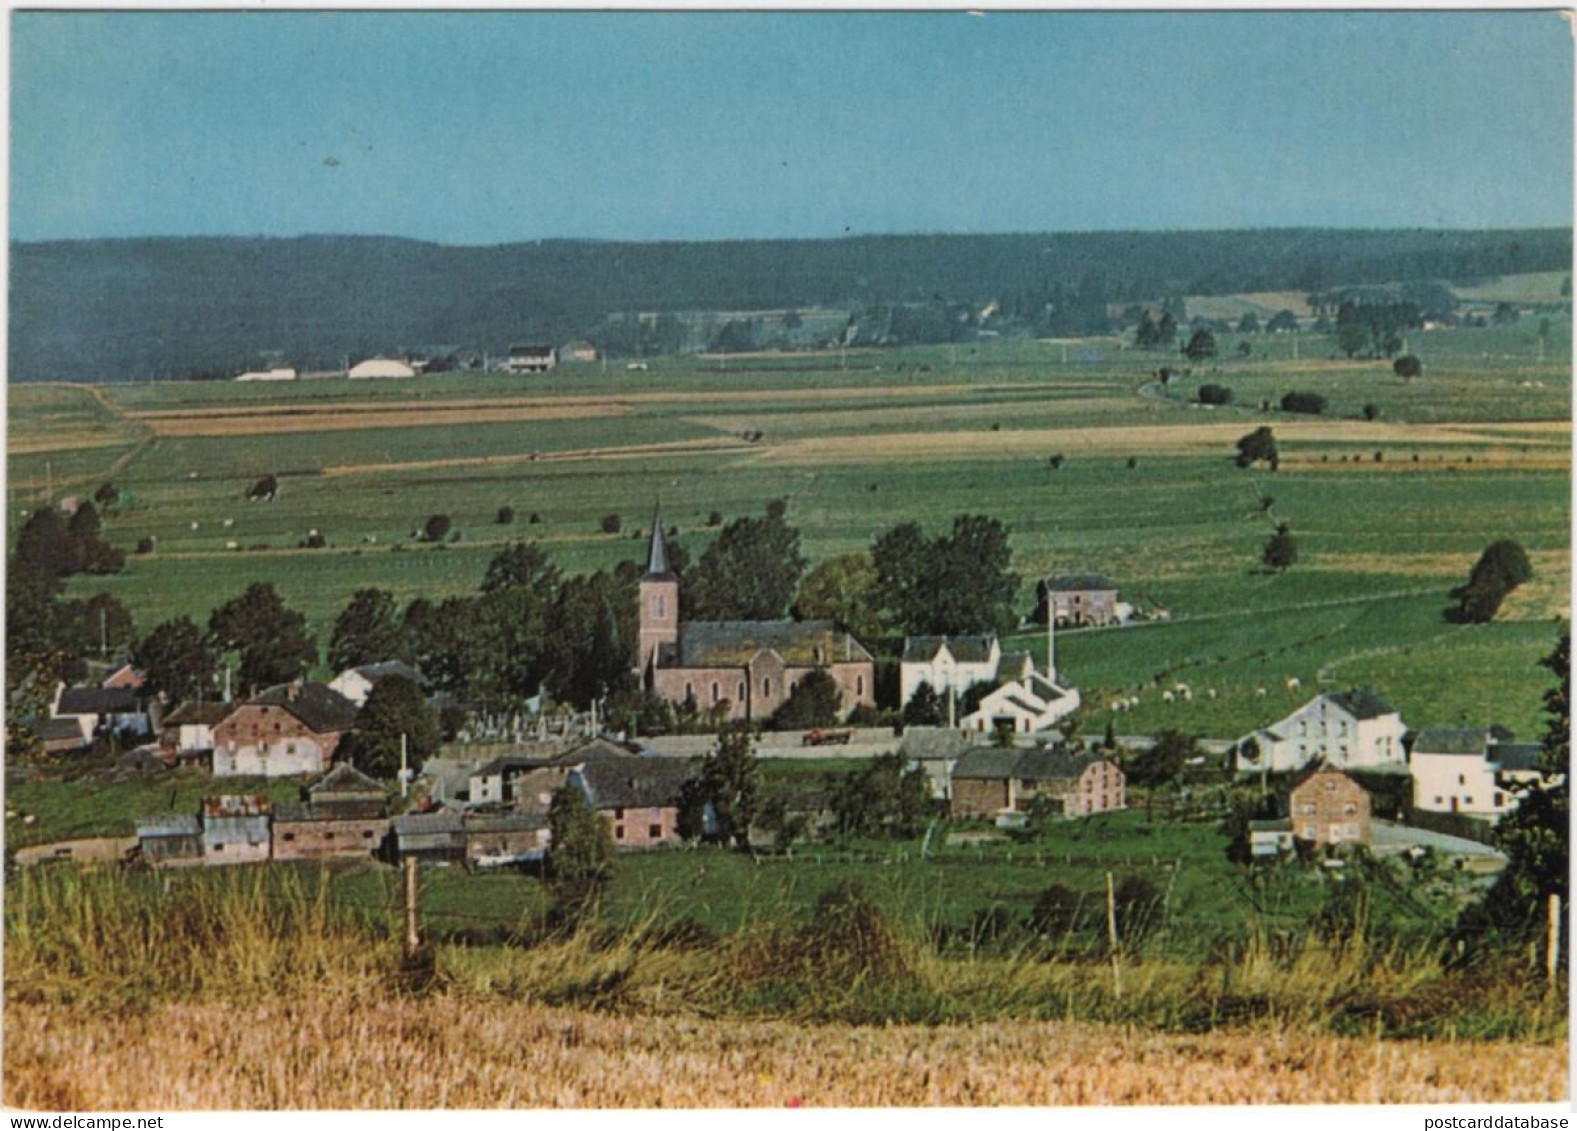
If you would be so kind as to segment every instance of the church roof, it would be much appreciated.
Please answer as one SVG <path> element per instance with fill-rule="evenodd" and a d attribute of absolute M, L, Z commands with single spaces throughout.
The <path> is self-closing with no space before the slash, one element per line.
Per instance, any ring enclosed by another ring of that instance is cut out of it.
<path fill-rule="evenodd" d="M 673 580 L 675 576 L 670 568 L 666 548 L 662 513 L 658 508 L 654 513 L 649 550 L 648 568 L 643 580 Z"/>
<path fill-rule="evenodd" d="M 840 630 L 832 620 L 778 621 L 696 621 L 681 625 L 678 649 L 665 651 L 662 667 L 744 667 L 762 650 L 774 650 L 788 666 L 815 666 L 852 661 L 869 661 L 873 657 L 851 634 Z"/>

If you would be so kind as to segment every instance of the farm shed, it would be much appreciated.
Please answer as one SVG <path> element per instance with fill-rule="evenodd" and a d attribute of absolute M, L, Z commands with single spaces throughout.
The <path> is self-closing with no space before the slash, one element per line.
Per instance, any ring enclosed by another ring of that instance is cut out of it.
<path fill-rule="evenodd" d="M 1248 831 L 1251 857 L 1255 859 L 1273 858 L 1294 848 L 1294 840 L 1291 819 L 1251 820 L 1248 824 Z"/>
<path fill-rule="evenodd" d="M 1035 800 L 1042 799 L 1063 817 L 1079 817 L 1126 808 L 1125 775 L 1114 762 L 1091 752 L 1074 753 L 1060 749 L 1017 750 L 992 747 L 969 751 L 959 758 L 952 779 L 951 815 L 956 818 L 991 817 L 1004 813 L 1027 812 Z"/>
<path fill-rule="evenodd" d="M 951 796 L 951 778 L 958 759 L 972 748 L 976 736 L 970 732 L 951 728 L 910 726 L 905 728 L 899 751 L 911 766 L 918 766 L 925 772 L 929 791 L 932 798 L 945 799 Z"/>
<path fill-rule="evenodd" d="M 201 805 L 203 858 L 206 864 L 228 864 L 267 861 L 270 855 L 271 839 L 270 833 L 271 801 L 264 795 L 224 795 L 203 799 Z"/>
<path fill-rule="evenodd" d="M 138 844 L 144 861 L 151 867 L 177 867 L 198 866 L 204 862 L 203 839 L 198 817 L 182 814 L 137 819 L 135 823 Z"/>
<path fill-rule="evenodd" d="M 548 822 L 545 813 L 505 812 L 501 813 L 467 813 L 463 819 L 466 863 L 471 866 L 493 866 L 540 860 L 546 855 L 550 840 Z"/>
<path fill-rule="evenodd" d="M 439 811 L 430 813 L 407 814 L 393 818 L 391 823 L 397 853 L 401 858 L 409 856 L 436 863 L 461 863 L 465 861 L 466 837 L 463 821 L 459 812 Z"/>
<path fill-rule="evenodd" d="M 82 716 L 22 719 L 23 724 L 32 730 L 41 743 L 45 751 L 51 753 L 66 753 L 84 751 L 91 747 L 93 726 L 90 718 Z"/>

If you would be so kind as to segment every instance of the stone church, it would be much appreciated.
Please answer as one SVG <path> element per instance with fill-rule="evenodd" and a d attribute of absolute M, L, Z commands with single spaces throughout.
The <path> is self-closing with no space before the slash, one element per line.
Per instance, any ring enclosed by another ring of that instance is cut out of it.
<path fill-rule="evenodd" d="M 644 687 L 678 706 L 689 699 L 703 713 L 726 703 L 728 718 L 764 721 L 786 701 L 799 681 L 818 668 L 833 677 L 842 694 L 840 708 L 845 714 L 858 706 L 875 706 L 875 662 L 869 650 L 831 621 L 680 621 L 680 581 L 669 566 L 660 512 L 654 519 L 650 543 L 648 569 L 639 582 L 640 620 L 637 666 Z"/>

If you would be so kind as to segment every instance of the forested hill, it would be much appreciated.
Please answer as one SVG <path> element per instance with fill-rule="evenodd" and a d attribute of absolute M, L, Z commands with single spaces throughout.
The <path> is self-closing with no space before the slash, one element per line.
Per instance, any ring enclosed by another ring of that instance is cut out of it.
<path fill-rule="evenodd" d="M 894 310 L 998 302 L 1006 318 L 1034 332 L 1079 331 L 1108 304 L 1174 295 L 1289 290 L 1303 293 L 1370 283 L 1468 279 L 1520 272 L 1567 270 L 1572 255 L 1570 230 L 1440 231 L 1360 231 L 1297 229 L 1217 232 L 879 236 L 825 240 L 638 243 L 558 241 L 485 247 L 452 247 L 384 237 L 177 238 L 21 243 L 12 245 L 9 373 L 14 381 L 66 379 L 131 380 L 237 370 L 269 359 L 310 368 L 337 366 L 343 357 L 453 347 L 497 353 L 518 342 L 589 338 L 611 351 L 672 348 L 673 341 L 630 338 L 627 312 L 780 310 L 825 307 L 857 311 Z"/>

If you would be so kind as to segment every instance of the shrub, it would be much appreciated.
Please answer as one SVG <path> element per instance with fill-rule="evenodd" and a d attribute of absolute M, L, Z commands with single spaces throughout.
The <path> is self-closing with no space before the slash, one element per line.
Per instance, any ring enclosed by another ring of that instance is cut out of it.
<path fill-rule="evenodd" d="M 540 524 L 543 520 L 539 512 L 532 511 L 528 519 L 528 524 Z"/>
<path fill-rule="evenodd" d="M 1419 377 L 1423 371 L 1423 366 L 1420 359 L 1412 355 L 1404 355 L 1395 359 L 1393 363 L 1393 370 L 1397 376 L 1405 380 Z"/>
<path fill-rule="evenodd" d="M 1309 414 L 1320 414 L 1324 412 L 1327 403 L 1325 397 L 1319 394 L 1293 391 L 1283 396 L 1280 402 L 1282 411 Z"/>
<path fill-rule="evenodd" d="M 137 541 L 135 551 L 138 554 L 150 554 L 154 552 L 156 547 L 156 537 L 151 536 L 144 536 Z"/>
<path fill-rule="evenodd" d="M 424 525 L 422 534 L 423 540 L 430 542 L 441 542 L 448 534 L 452 525 L 450 517 L 446 514 L 434 514 L 427 519 Z"/>
<path fill-rule="evenodd" d="M 717 510 L 713 510 L 708 514 L 707 525 L 710 527 L 715 527 L 721 525 L 723 520 L 723 516 L 721 512 Z"/>
<path fill-rule="evenodd" d="M 515 513 L 512 507 L 505 505 L 498 509 L 495 520 L 497 525 L 509 525 L 513 523 L 515 519 Z"/>
<path fill-rule="evenodd" d="M 600 530 L 606 534 L 618 534 L 622 528 L 622 517 L 617 513 L 610 513 L 603 516 L 600 522 Z"/>
<path fill-rule="evenodd" d="M 1368 421 L 1376 420 L 1380 414 L 1378 406 L 1372 403 L 1366 403 L 1363 407 L 1362 412 L 1364 419 Z"/>
<path fill-rule="evenodd" d="M 1209 405 L 1230 405 L 1233 400 L 1233 391 L 1228 387 L 1214 383 L 1201 385 L 1197 393 L 1198 403 Z"/>

